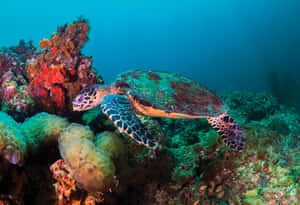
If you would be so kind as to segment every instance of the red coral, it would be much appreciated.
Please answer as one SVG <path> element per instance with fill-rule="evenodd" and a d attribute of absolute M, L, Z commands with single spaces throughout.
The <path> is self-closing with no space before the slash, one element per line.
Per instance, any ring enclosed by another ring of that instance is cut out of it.
<path fill-rule="evenodd" d="M 29 90 L 30 96 L 37 101 L 43 111 L 58 114 L 62 114 L 72 110 L 72 98 L 82 89 L 86 87 L 99 82 L 95 71 L 91 70 L 92 64 L 91 58 L 87 57 L 83 57 L 80 51 L 82 47 L 88 40 L 88 35 L 89 27 L 86 20 L 81 19 L 68 26 L 59 27 L 57 33 L 53 34 L 50 40 L 43 39 L 40 43 L 42 50 L 39 55 L 36 56 L 35 60 L 27 65 L 27 75 L 30 81 Z"/>
<path fill-rule="evenodd" d="M 54 46 L 51 50 L 51 55 L 54 55 L 56 52 L 58 48 L 56 47 L 58 46 Z"/>
<path fill-rule="evenodd" d="M 61 110 L 63 110 L 65 106 L 65 95 L 66 95 L 62 88 L 59 86 L 57 85 L 52 88 L 51 93 L 52 100 L 56 103 L 57 107 Z"/>
<path fill-rule="evenodd" d="M 43 66 L 44 68 L 40 75 L 33 80 L 31 81 L 29 89 L 30 89 L 31 93 L 32 96 L 36 99 L 40 99 L 39 102 L 45 105 L 46 102 L 47 108 L 48 109 L 58 109 L 58 111 L 63 111 L 65 107 L 66 103 L 65 104 L 66 99 L 65 97 L 66 93 L 63 90 L 59 85 L 61 85 L 64 83 L 69 81 L 69 79 L 68 75 L 66 71 L 62 66 L 58 66 L 57 68 L 50 68 Z"/>

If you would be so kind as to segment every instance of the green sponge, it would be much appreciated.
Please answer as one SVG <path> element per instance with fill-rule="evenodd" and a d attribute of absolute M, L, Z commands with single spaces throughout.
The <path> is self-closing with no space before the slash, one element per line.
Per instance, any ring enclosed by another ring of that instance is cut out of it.
<path fill-rule="evenodd" d="M 27 146 L 26 139 L 22 132 L 21 133 L 20 124 L 16 122 L 13 118 L 4 112 L 0 112 L 0 152 L 3 158 L 7 159 L 10 163 L 15 164 L 19 164 L 20 166 L 23 162 L 25 153 L 27 150 Z"/>

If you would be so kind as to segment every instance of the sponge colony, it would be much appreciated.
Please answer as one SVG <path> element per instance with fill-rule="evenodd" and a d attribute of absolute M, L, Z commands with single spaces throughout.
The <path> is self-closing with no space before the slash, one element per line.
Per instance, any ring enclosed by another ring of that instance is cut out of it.
<path fill-rule="evenodd" d="M 66 162 L 72 169 L 72 174 L 74 178 L 80 187 L 88 191 L 93 193 L 98 192 L 106 192 L 112 187 L 114 179 L 115 171 L 115 167 L 110 157 L 106 152 L 102 150 L 97 148 L 93 142 L 94 135 L 93 134 L 89 127 L 74 123 L 72 123 L 62 132 L 59 141 L 59 148 L 61 155 Z"/>
<path fill-rule="evenodd" d="M 126 148 L 124 144 L 117 134 L 113 133 L 115 132 L 108 131 L 104 131 L 96 135 L 95 140 L 95 144 L 97 148 L 107 152 L 113 160 L 114 159 L 118 159 L 123 156 L 126 152 Z"/>

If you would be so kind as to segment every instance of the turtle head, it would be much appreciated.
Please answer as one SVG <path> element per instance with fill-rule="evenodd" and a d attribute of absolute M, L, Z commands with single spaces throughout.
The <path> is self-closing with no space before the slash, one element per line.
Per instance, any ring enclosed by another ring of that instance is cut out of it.
<path fill-rule="evenodd" d="M 109 87 L 101 85 L 94 85 L 84 89 L 74 98 L 72 102 L 74 111 L 83 111 L 91 109 L 101 104 L 102 100 L 102 98 L 106 95 L 110 93 L 110 91 Z"/>

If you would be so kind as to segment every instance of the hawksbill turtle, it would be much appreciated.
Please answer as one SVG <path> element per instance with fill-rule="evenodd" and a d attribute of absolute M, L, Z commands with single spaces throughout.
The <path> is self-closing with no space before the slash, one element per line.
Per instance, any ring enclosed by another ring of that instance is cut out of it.
<path fill-rule="evenodd" d="M 120 74 L 112 84 L 106 86 L 98 84 L 89 87 L 81 91 L 72 101 L 74 111 L 81 111 L 88 110 L 96 106 L 100 105 L 102 110 L 109 118 L 119 130 L 122 133 L 126 133 L 137 142 L 145 145 L 152 149 L 158 146 L 146 127 L 139 119 L 136 114 L 154 117 L 177 118 L 184 118 L 188 119 L 197 118 L 206 118 L 213 127 L 220 135 L 225 143 L 232 148 L 239 151 L 243 149 L 245 142 L 243 128 L 234 121 L 227 113 L 228 109 L 217 95 L 205 87 L 184 76 L 168 72 L 154 71 L 133 70 Z"/>

